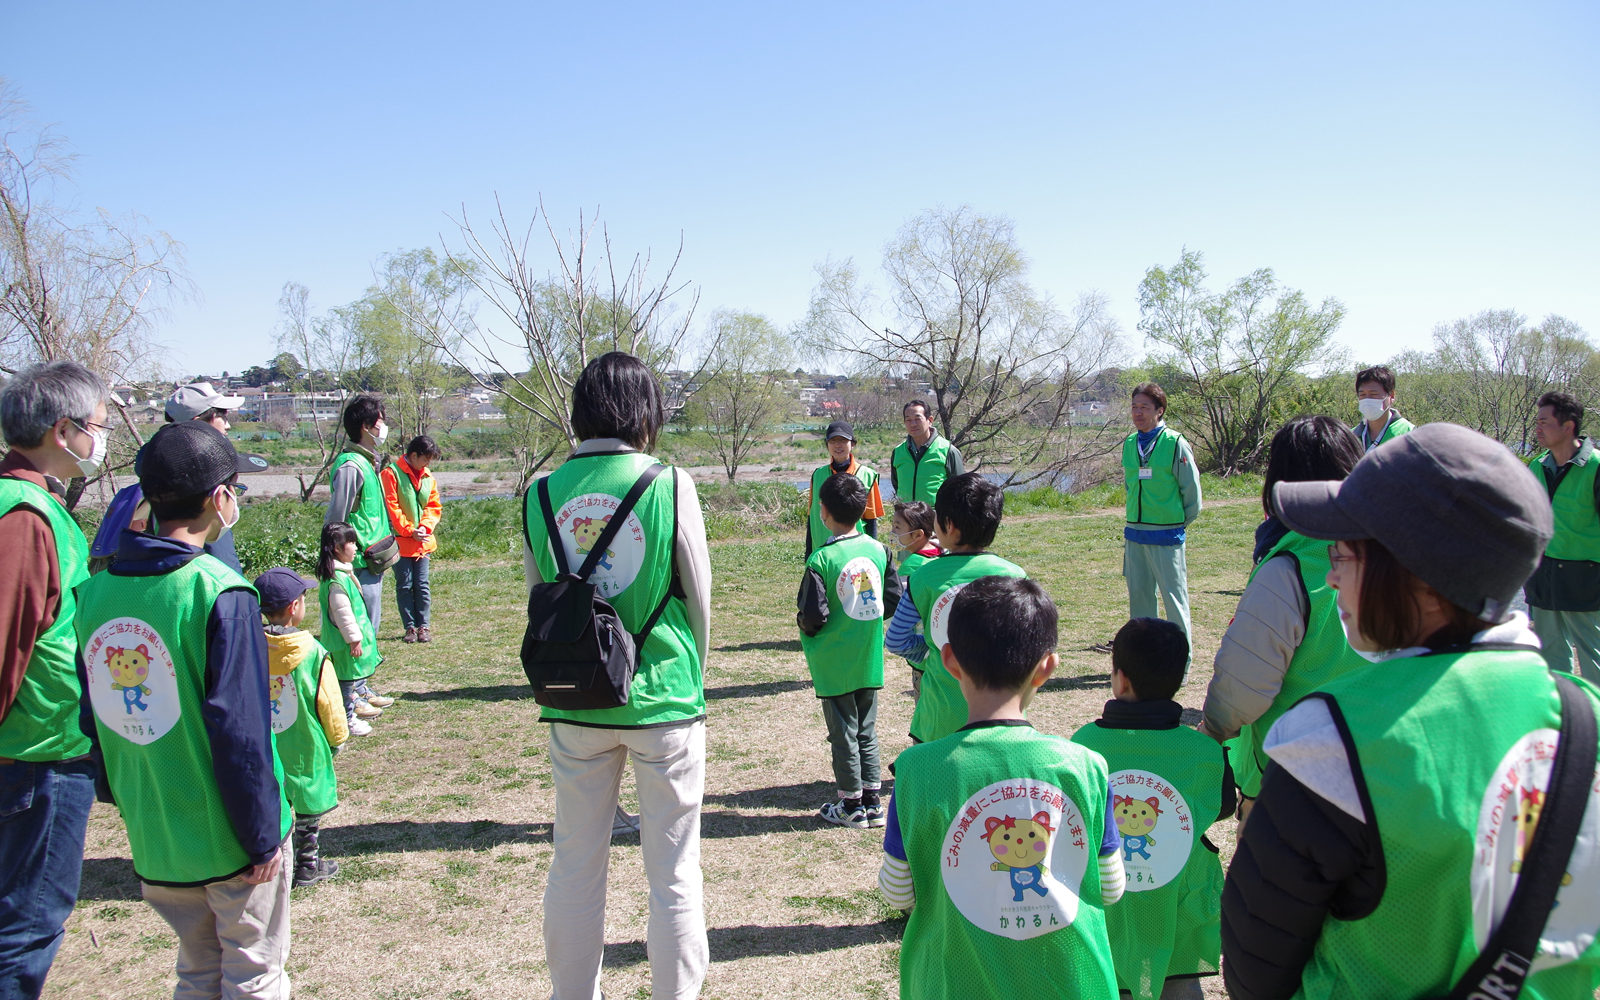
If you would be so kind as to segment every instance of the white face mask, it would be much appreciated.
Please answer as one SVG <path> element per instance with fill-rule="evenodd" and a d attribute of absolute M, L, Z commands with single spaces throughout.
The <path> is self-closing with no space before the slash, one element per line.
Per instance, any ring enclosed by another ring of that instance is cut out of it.
<path fill-rule="evenodd" d="M 86 457 L 81 457 L 70 448 L 63 445 L 63 450 L 74 459 L 81 475 L 86 479 L 92 478 L 98 474 L 104 463 L 107 451 L 107 435 L 103 433 L 87 432 L 91 436 L 93 443 L 90 455 Z"/>
<path fill-rule="evenodd" d="M 222 524 L 222 528 L 217 537 L 219 538 L 230 530 L 238 523 L 242 513 L 237 496 L 230 487 L 223 486 L 220 493 L 215 494 L 213 499 L 220 515 L 221 503 L 221 497 L 225 494 L 233 497 L 234 513 L 231 520 L 224 517 Z"/>
<path fill-rule="evenodd" d="M 1358 401 L 1358 408 L 1363 418 L 1370 422 L 1379 419 L 1389 410 L 1389 402 L 1388 398 L 1377 399 L 1363 398 Z"/>
<path fill-rule="evenodd" d="M 374 433 L 376 441 L 380 444 L 386 440 L 388 433 L 388 428 L 386 422 L 376 425 Z"/>

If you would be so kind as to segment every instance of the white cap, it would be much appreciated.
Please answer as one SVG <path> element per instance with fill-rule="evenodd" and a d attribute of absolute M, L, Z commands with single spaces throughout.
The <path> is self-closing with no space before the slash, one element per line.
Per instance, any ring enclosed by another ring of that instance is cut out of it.
<path fill-rule="evenodd" d="M 197 382 L 177 388 L 165 403 L 165 413 L 176 422 L 192 420 L 211 409 L 233 410 L 242 405 L 245 400 L 241 397 L 223 395 L 215 391 L 209 382 Z"/>

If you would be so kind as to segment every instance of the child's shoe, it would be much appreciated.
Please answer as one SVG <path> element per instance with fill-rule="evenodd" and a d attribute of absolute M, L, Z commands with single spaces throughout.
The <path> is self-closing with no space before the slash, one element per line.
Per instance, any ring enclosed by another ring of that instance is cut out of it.
<path fill-rule="evenodd" d="M 347 717 L 347 725 L 349 733 L 353 736 L 362 736 L 369 735 L 373 731 L 371 725 L 359 717 Z"/>
<path fill-rule="evenodd" d="M 371 706 L 380 709 L 386 708 L 394 704 L 395 699 L 391 696 L 383 695 L 369 689 L 363 696 L 363 700 Z"/>
<path fill-rule="evenodd" d="M 370 704 L 365 698 L 353 698 L 354 713 L 359 719 L 366 720 L 376 719 L 383 714 L 383 710 Z"/>
<path fill-rule="evenodd" d="M 405 643 L 414 643 L 418 641 L 417 629 L 413 627 L 407 627 L 401 641 Z"/>
<path fill-rule="evenodd" d="M 887 826 L 887 815 L 885 807 L 880 802 L 872 805 L 863 805 L 862 810 L 866 820 L 866 825 L 871 828 L 882 828 Z"/>
<path fill-rule="evenodd" d="M 339 869 L 337 862 L 322 858 L 318 858 L 312 865 L 300 865 L 295 870 L 292 883 L 293 887 L 303 887 L 310 886 L 335 877 Z"/>
<path fill-rule="evenodd" d="M 417 641 L 421 643 L 426 643 L 431 642 L 431 631 L 429 625 L 421 625 L 418 630 L 418 636 Z"/>
<path fill-rule="evenodd" d="M 858 802 L 850 804 L 838 799 L 827 803 L 819 809 L 818 815 L 829 823 L 863 829 L 867 828 L 869 824 L 867 813 Z"/>

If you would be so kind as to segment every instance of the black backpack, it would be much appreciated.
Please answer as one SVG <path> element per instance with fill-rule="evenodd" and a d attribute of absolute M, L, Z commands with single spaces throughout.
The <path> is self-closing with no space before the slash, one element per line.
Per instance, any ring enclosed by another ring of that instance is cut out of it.
<path fill-rule="evenodd" d="M 571 572 L 552 508 L 547 479 L 541 479 L 536 487 L 557 572 L 556 580 L 531 587 L 527 608 L 528 624 L 519 656 L 538 704 L 561 710 L 593 710 L 626 706 L 644 642 L 663 613 L 671 596 L 684 597 L 676 572 L 677 484 L 673 476 L 673 526 L 668 549 L 674 553 L 672 582 L 637 636 L 628 632 L 615 608 L 599 595 L 588 580 L 640 498 L 667 466 L 658 463 L 647 469 L 629 489 L 576 573 Z M 533 548 L 525 519 L 524 532 L 531 552 Z"/>

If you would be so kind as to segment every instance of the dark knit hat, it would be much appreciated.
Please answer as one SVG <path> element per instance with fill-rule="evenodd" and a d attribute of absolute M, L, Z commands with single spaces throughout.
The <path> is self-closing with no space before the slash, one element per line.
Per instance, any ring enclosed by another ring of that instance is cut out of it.
<path fill-rule="evenodd" d="M 235 448 L 225 436 L 207 423 L 190 421 L 167 426 L 154 436 L 143 450 L 138 473 L 142 491 L 146 499 L 158 503 L 168 503 L 187 498 L 207 495 L 219 485 L 232 479 L 239 472 L 239 460 Z"/>

